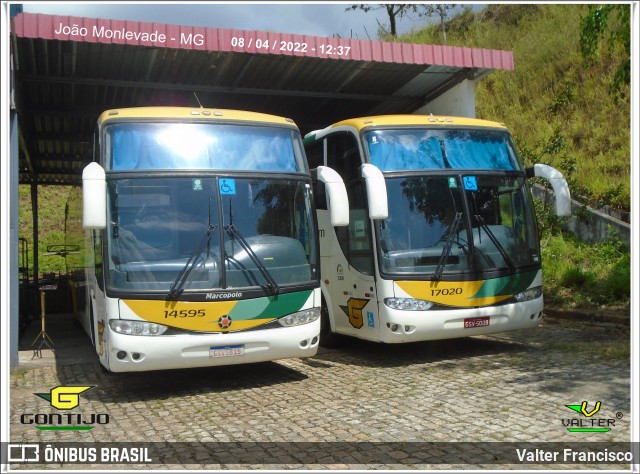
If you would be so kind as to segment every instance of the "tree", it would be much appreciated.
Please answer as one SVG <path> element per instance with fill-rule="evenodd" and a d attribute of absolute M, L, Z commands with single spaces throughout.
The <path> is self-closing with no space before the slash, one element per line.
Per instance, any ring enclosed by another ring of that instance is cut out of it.
<path fill-rule="evenodd" d="M 367 12 L 374 10 L 378 10 L 385 9 L 389 18 L 390 29 L 389 33 L 394 37 L 397 37 L 397 20 L 414 15 L 418 17 L 431 17 L 435 15 L 439 18 L 441 31 L 443 38 L 443 44 L 446 44 L 446 21 L 449 16 L 449 11 L 454 10 L 458 6 L 453 4 L 355 4 L 344 11 L 353 11 L 360 10 Z"/>
<path fill-rule="evenodd" d="M 449 11 L 456 9 L 457 6 L 453 4 L 425 4 L 421 5 L 424 11 L 421 15 L 429 17 L 435 16 L 439 17 L 440 27 L 443 39 L 443 44 L 447 44 L 446 33 L 446 21 L 449 15 Z"/>
<path fill-rule="evenodd" d="M 374 10 L 385 9 L 389 18 L 390 28 L 389 32 L 393 37 L 397 37 L 397 32 L 396 23 L 397 19 L 400 19 L 413 13 L 421 16 L 418 9 L 420 5 L 412 4 L 356 4 L 346 8 L 345 12 L 352 11 L 361 10 L 365 13 Z"/>
<path fill-rule="evenodd" d="M 631 6 L 622 4 L 611 4 L 603 6 L 590 5 L 587 15 L 581 20 L 580 39 L 580 48 L 583 58 L 589 62 L 594 59 L 606 32 L 609 31 L 609 44 L 611 48 L 621 45 L 627 55 L 617 67 L 611 87 L 612 93 L 621 93 L 625 85 L 630 85 L 630 17 Z"/>

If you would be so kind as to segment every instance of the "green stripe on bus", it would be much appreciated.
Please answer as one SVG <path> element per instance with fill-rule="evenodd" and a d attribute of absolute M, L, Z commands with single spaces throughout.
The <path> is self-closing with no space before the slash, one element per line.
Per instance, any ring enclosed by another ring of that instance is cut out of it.
<path fill-rule="evenodd" d="M 240 315 L 255 314 L 251 319 L 278 318 L 300 310 L 306 302 L 312 293 L 312 289 L 306 291 L 295 292 L 274 296 L 264 297 L 251 300 L 240 300 L 233 308 L 229 314 L 233 318 L 237 316 L 240 319 L 247 319 Z"/>
<path fill-rule="evenodd" d="M 473 298 L 498 296 L 505 295 L 513 295 L 521 292 L 529 288 L 531 284 L 534 280 L 538 272 L 534 271 L 500 278 L 486 280 L 480 288 Z"/>

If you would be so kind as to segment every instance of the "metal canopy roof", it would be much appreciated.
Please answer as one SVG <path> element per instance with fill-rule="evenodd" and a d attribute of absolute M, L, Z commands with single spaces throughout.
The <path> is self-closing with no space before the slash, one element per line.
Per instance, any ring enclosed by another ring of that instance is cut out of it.
<path fill-rule="evenodd" d="M 513 54 L 507 51 L 343 39 L 253 31 L 207 28 L 114 20 L 22 13 L 15 17 L 12 29 L 13 85 L 20 130 L 20 184 L 78 184 L 83 167 L 91 161 L 91 132 L 98 116 L 106 109 L 156 105 L 198 106 L 258 111 L 292 118 L 304 133 L 349 117 L 393 113 L 410 113 L 465 79 L 475 79 L 495 69 L 513 69 Z"/>

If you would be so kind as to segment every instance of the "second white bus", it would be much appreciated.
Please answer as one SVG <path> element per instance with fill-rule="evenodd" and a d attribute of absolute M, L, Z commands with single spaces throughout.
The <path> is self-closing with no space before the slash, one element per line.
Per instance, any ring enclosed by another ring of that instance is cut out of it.
<path fill-rule="evenodd" d="M 550 180 L 556 195 L 557 215 L 570 215 L 570 197 L 567 183 L 558 171 L 544 164 L 525 169 L 517 153 L 510 133 L 503 124 L 467 118 L 414 115 L 368 117 L 346 120 L 308 134 L 304 141 L 310 168 L 328 166 L 342 177 L 347 188 L 349 211 L 349 227 L 334 227 L 329 223 L 322 201 L 318 200 L 323 305 L 321 341 L 329 346 L 338 334 L 387 343 L 398 343 L 460 337 L 534 327 L 539 324 L 543 311 L 541 256 L 536 218 L 527 178 L 537 176 Z"/>

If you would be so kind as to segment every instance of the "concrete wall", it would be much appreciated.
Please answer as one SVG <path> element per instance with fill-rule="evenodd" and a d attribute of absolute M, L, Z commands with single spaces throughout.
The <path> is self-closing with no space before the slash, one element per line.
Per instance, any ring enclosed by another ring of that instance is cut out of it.
<path fill-rule="evenodd" d="M 576 201 L 572 201 L 572 215 L 563 228 L 577 236 L 583 242 L 592 243 L 604 241 L 617 235 L 630 249 L 631 241 L 631 228 L 630 224 L 593 209 L 587 207 L 588 222 L 585 222 L 577 217 L 583 206 Z M 541 186 L 535 184 L 532 188 L 532 193 L 536 199 L 546 200 L 553 206 L 554 196 L 553 191 L 547 190 Z"/>
<path fill-rule="evenodd" d="M 466 80 L 463 81 L 413 113 L 418 114 L 427 114 L 457 116 L 475 118 L 475 92 L 476 80 Z"/>

